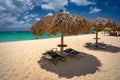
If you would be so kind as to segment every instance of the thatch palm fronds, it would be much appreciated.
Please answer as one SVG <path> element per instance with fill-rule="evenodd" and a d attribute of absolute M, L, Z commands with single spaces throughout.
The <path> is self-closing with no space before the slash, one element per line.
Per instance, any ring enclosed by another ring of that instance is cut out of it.
<path fill-rule="evenodd" d="M 52 25 L 52 24 L 54 17 L 55 16 L 48 16 L 44 18 L 39 21 L 33 25 L 30 29 L 31 32 L 35 35 L 39 36 L 43 34 L 45 31 L 46 33 L 47 28 Z"/>
<path fill-rule="evenodd" d="M 54 34 L 58 32 L 61 32 L 61 45 L 63 45 L 63 37 L 65 34 L 72 35 L 76 35 L 80 33 L 80 32 L 87 33 L 90 31 L 90 24 L 88 20 L 81 16 L 77 15 L 70 14 L 64 13 L 61 13 L 51 16 L 46 17 L 42 19 L 34 25 L 31 27 L 30 31 L 35 35 L 40 35 L 44 32 L 46 32 L 50 34 Z M 63 47 L 61 47 L 61 52 L 63 49 Z"/>
<path fill-rule="evenodd" d="M 104 18 L 97 17 L 97 18 L 90 20 L 91 23 L 93 27 L 94 27 L 107 28 L 105 27 L 109 28 L 113 28 L 117 26 L 116 24 L 112 19 Z"/>

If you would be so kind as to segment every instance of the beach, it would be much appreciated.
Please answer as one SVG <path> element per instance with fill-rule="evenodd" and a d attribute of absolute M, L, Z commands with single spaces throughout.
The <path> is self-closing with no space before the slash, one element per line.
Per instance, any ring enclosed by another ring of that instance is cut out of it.
<path fill-rule="evenodd" d="M 60 44 L 60 37 L 55 38 L 43 39 L 31 40 L 23 41 L 5 42 L 1 42 L 0 45 L 0 80 L 120 80 L 120 37 L 110 36 L 99 33 L 99 38 L 102 38 L 98 41 L 101 42 L 103 42 L 107 44 L 111 44 L 111 47 L 110 47 L 106 49 L 97 49 L 84 47 L 84 44 L 88 42 L 94 42 L 96 41 L 92 38 L 95 38 L 95 34 L 90 34 L 74 36 L 70 36 L 64 37 L 64 43 L 68 45 L 69 46 L 65 48 L 71 48 L 76 50 L 80 52 L 85 54 L 85 57 L 79 57 L 81 58 L 77 60 L 72 57 L 67 57 L 66 61 L 64 62 L 58 62 L 57 66 L 53 64 L 48 62 L 49 61 L 44 61 L 41 59 L 42 55 L 42 53 L 45 53 L 46 51 L 56 47 L 60 50 L 57 46 L 57 44 Z"/>

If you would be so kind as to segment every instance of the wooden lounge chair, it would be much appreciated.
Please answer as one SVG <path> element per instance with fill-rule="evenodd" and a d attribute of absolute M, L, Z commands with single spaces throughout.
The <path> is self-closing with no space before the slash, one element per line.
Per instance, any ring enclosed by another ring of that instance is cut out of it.
<path fill-rule="evenodd" d="M 84 54 L 79 52 L 73 49 L 69 48 L 63 51 L 63 52 L 67 53 L 68 56 L 73 57 L 77 59 L 78 55 L 81 57 L 84 57 L 86 55 Z"/>
<path fill-rule="evenodd" d="M 45 52 L 47 53 L 43 53 L 43 57 L 47 60 L 51 61 L 53 64 L 57 65 L 58 61 L 63 61 L 63 62 L 67 59 L 65 57 L 60 55 L 55 51 L 52 49 L 48 51 Z"/>
<path fill-rule="evenodd" d="M 110 45 L 102 43 L 96 43 L 98 44 L 94 43 L 94 47 L 96 48 L 105 49 L 111 46 L 111 43 Z"/>
<path fill-rule="evenodd" d="M 56 60 L 50 55 L 46 53 L 43 53 L 43 56 L 42 56 L 44 59 L 49 61 L 56 65 L 58 61 Z"/>
<path fill-rule="evenodd" d="M 88 43 L 87 43 L 83 46 L 88 47 L 92 47 L 94 45 L 90 42 Z"/>

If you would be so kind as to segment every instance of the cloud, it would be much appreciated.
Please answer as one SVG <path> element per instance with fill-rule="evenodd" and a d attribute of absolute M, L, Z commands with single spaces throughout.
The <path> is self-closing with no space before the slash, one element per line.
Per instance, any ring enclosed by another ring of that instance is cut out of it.
<path fill-rule="evenodd" d="M 17 17 L 21 15 L 24 15 L 25 13 L 25 11 L 30 10 L 32 9 L 34 5 L 33 4 L 31 1 L 33 0 L 0 0 L 0 14 L 4 15 L 2 14 L 7 15 L 11 15 L 12 16 L 13 15 Z"/>
<path fill-rule="evenodd" d="M 31 14 L 27 16 L 31 17 L 36 17 L 38 15 L 36 14 Z"/>
<path fill-rule="evenodd" d="M 1 21 L 0 19 L 0 27 L 1 29 L 12 28 L 10 29 L 14 28 L 12 29 L 17 28 L 21 28 L 19 27 L 24 28 L 29 27 L 31 25 L 28 21 L 18 20 L 18 18 L 17 17 L 13 17 L 9 15 L 10 16 L 6 16 L 8 17 L 2 19 Z"/>
<path fill-rule="evenodd" d="M 29 27 L 33 25 L 32 24 L 26 21 L 19 20 L 19 21 L 15 19 L 11 19 L 11 21 L 8 21 L 8 20 L 1 24 L 0 25 L 0 31 L 10 31 L 8 30 L 16 31 L 25 30 L 25 29 L 29 30 Z"/>
<path fill-rule="evenodd" d="M 76 4 L 78 6 L 83 6 L 94 5 L 97 3 L 93 2 L 92 2 L 88 0 L 70 0 L 70 2 Z"/>
<path fill-rule="evenodd" d="M 35 18 L 36 22 L 37 21 L 41 20 L 41 18 Z"/>
<path fill-rule="evenodd" d="M 54 14 L 50 12 L 44 17 L 48 16 L 52 16 Z M 69 11 L 63 11 L 63 13 L 68 13 L 69 15 Z"/>
<path fill-rule="evenodd" d="M 2 6 L 0 6 L 0 10 L 3 11 L 7 10 Z"/>
<path fill-rule="evenodd" d="M 24 16 L 23 19 L 25 19 L 25 20 L 29 18 L 28 16 Z"/>
<path fill-rule="evenodd" d="M 41 19 L 41 17 L 40 19 L 38 14 L 29 14 L 27 13 L 23 18 L 26 23 L 30 23 L 32 21 L 37 21 Z"/>
<path fill-rule="evenodd" d="M 101 11 L 102 10 L 96 7 L 92 8 L 94 7 L 90 7 L 90 13 L 89 11 L 90 14 L 95 13 L 97 13 Z"/>
<path fill-rule="evenodd" d="M 43 9 L 50 10 L 59 11 L 61 9 L 65 10 L 65 6 L 69 5 L 68 4 L 68 0 L 43 0 L 45 1 L 42 0 L 41 3 L 41 8 Z"/>
<path fill-rule="evenodd" d="M 8 17 L 4 17 L 7 15 L 5 15 L 0 16 L 1 17 L 3 18 L 0 20 L 0 30 L 4 30 L 5 32 L 6 28 L 9 28 L 9 30 L 19 30 L 21 27 L 22 30 L 27 29 L 29 29 L 30 26 L 31 28 L 32 22 L 33 24 L 35 20 L 38 20 L 37 16 L 38 18 L 38 15 L 36 14 L 31 14 L 23 16 L 20 20 L 19 18 L 15 16 L 8 15 L 6 16 Z M 39 19 L 40 21 L 40 18 Z M 24 29 L 22 29 L 22 28 L 23 28 Z"/>
<path fill-rule="evenodd" d="M 0 0 L 0 4 L 2 8 L 3 9 L 4 7 L 4 12 L 9 13 L 22 13 L 26 10 L 29 10 L 33 8 L 34 6 L 32 2 L 32 0 L 24 0 L 26 1 L 22 0 L 2 0 L 1 2 Z M 1 7 L 0 9 L 2 13 L 3 10 L 1 10 Z"/>
<path fill-rule="evenodd" d="M 35 18 L 39 15 L 35 14 L 25 14 L 27 15 L 23 16 L 23 19 L 26 20 L 31 18 Z"/>
<path fill-rule="evenodd" d="M 33 20 L 35 20 L 34 18 L 38 17 L 38 15 L 36 14 L 30 14 L 26 11 L 32 10 L 35 5 L 33 1 L 34 0 L 0 0 L 0 30 L 7 30 L 8 27 L 9 30 L 18 29 L 18 31 L 21 27 L 21 29 L 28 28 L 31 26 Z"/>
<path fill-rule="evenodd" d="M 54 14 L 50 12 L 45 16 L 52 16 Z"/>
<path fill-rule="evenodd" d="M 7 25 L 10 25 L 15 22 L 14 21 L 16 21 L 17 19 L 16 17 L 12 17 L 8 15 L 6 18 L 2 18 L 2 19 L 0 19 L 0 27 L 2 27 L 2 26 L 7 27 Z M 2 15 L 0 16 L 0 18 L 2 17 Z M 3 16 L 4 16 L 4 15 Z M 5 26 L 4 26 L 5 25 Z"/>
<path fill-rule="evenodd" d="M 14 27 L 14 29 L 17 28 L 15 29 L 19 28 L 17 29 L 22 28 L 20 29 L 24 28 L 22 29 L 27 28 L 29 28 L 31 25 L 32 24 L 38 20 L 42 19 L 38 17 L 40 17 L 40 15 L 38 14 L 34 14 L 30 12 L 29 11 L 33 9 L 36 6 L 40 6 L 42 9 L 49 10 L 59 11 L 61 9 L 65 10 L 66 8 L 64 7 L 68 5 L 68 0 L 0 0 L 0 30 L 6 30 L 6 28 L 9 28 L 11 31 Z M 47 14 L 50 15 L 54 15 L 51 13 Z"/>
<path fill-rule="evenodd" d="M 63 11 L 63 13 L 65 13 L 69 14 L 71 12 L 67 11 Z"/>

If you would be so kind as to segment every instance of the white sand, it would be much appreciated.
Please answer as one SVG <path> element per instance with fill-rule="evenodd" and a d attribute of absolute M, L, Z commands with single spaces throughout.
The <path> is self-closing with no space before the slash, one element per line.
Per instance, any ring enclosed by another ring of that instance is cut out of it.
<path fill-rule="evenodd" d="M 60 43 L 60 38 L 45 39 L 39 40 L 20 41 L 16 42 L 4 42 L 0 43 L 0 80 L 69 80 L 67 79 L 72 80 L 120 80 L 120 37 L 109 36 L 101 35 L 100 33 L 99 37 L 102 38 L 98 41 L 100 42 L 104 41 L 104 43 L 111 44 L 112 44 L 112 47 L 104 50 L 89 49 L 82 46 L 87 42 L 95 42 L 95 40 L 93 39 L 95 36 L 94 34 L 84 35 L 68 37 L 65 37 L 64 41 L 68 46 L 69 47 L 79 51 L 86 54 L 86 56 L 77 60 L 76 59 L 71 57 L 67 57 L 67 60 L 64 62 L 58 62 L 58 64 L 56 66 L 53 64 L 43 60 L 42 58 L 41 60 L 41 54 L 45 52 L 45 51 L 58 46 L 55 46 Z"/>

